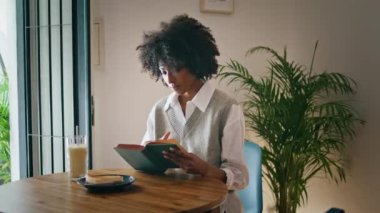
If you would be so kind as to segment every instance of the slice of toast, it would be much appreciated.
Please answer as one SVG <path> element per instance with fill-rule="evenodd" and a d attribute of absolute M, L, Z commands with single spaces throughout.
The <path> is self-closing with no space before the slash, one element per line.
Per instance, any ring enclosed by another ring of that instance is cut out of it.
<path fill-rule="evenodd" d="M 86 181 L 87 182 L 93 184 L 103 184 L 114 183 L 123 182 L 123 175 L 111 174 L 105 174 L 99 173 L 95 171 L 90 171 L 85 175 Z"/>

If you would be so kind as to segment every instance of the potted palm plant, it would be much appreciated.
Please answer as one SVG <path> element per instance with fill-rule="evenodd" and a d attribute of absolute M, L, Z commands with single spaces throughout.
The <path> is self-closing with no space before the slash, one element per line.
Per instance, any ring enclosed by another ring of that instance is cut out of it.
<path fill-rule="evenodd" d="M 225 65 L 220 66 L 218 77 L 221 80 L 227 80 L 227 83 L 238 82 L 247 93 L 247 98 L 243 105 L 247 123 L 247 127 L 254 131 L 267 142 L 263 149 L 263 176 L 273 193 L 277 212 L 284 213 L 295 213 L 297 208 L 307 201 L 307 185 L 310 179 L 321 173 L 337 182 L 345 180 L 345 173 L 342 156 L 346 144 L 345 141 L 354 137 L 355 133 L 354 127 L 356 123 L 363 123 L 349 102 L 338 97 L 346 98 L 355 93 L 357 89 L 357 83 L 351 78 L 339 73 L 313 73 L 312 71 L 317 42 L 315 47 L 311 65 L 308 70 L 303 66 L 287 59 L 287 53 L 285 48 L 283 55 L 268 47 L 259 46 L 248 50 L 247 55 L 260 51 L 269 53 L 273 56 L 269 61 L 269 76 L 257 78 L 251 75 L 245 66 L 235 60 L 231 60 Z"/>

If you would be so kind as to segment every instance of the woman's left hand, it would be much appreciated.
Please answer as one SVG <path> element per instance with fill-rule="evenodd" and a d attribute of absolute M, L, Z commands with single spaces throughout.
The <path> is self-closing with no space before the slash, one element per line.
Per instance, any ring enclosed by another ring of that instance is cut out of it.
<path fill-rule="evenodd" d="M 204 161 L 197 156 L 195 154 L 186 152 L 184 149 L 179 149 L 171 148 L 167 151 L 163 151 L 163 156 L 167 159 L 171 160 L 181 168 L 185 170 L 189 173 L 196 174 L 200 174 L 204 176 L 207 174 L 209 165 L 208 164 L 208 163 Z"/>

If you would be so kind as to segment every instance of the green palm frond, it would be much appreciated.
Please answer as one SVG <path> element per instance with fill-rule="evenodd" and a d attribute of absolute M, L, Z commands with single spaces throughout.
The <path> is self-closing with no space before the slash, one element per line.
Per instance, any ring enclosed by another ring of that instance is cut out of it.
<path fill-rule="evenodd" d="M 349 95 L 354 94 L 357 88 L 357 83 L 351 78 L 339 73 L 328 73 L 324 72 L 324 73 L 310 77 L 310 85 L 311 91 L 310 91 L 312 95 L 316 95 L 322 93 L 329 95 L 331 91 L 332 92 L 336 94 L 340 94 L 342 95 L 346 94 Z"/>
<path fill-rule="evenodd" d="M 339 73 L 331 73 L 325 72 L 318 74 L 312 74 L 315 52 L 315 48 L 310 69 L 287 59 L 286 48 L 283 55 L 268 47 L 258 46 L 247 51 L 247 55 L 259 52 L 271 53 L 271 57 L 268 62 L 268 76 L 257 78 L 253 77 L 246 67 L 235 60 L 231 60 L 225 65 L 221 65 L 217 76 L 221 81 L 226 80 L 228 85 L 238 82 L 241 88 L 247 93 L 244 105 L 244 112 L 248 128 L 253 130 L 268 143 L 263 148 L 263 175 L 274 195 L 277 210 L 282 213 L 293 213 L 300 206 L 306 203 L 308 198 L 307 189 L 308 181 L 317 175 L 324 175 L 337 182 L 346 180 L 341 154 L 345 147 L 345 141 L 354 137 L 355 133 L 354 124 L 365 122 L 359 118 L 357 113 L 347 100 L 338 99 L 340 95 L 346 98 L 356 92 L 358 84 L 351 78 Z"/>
<path fill-rule="evenodd" d="M 2 70 L 3 74 L 0 79 L 0 184 L 10 182 L 11 179 L 10 174 L 10 135 L 9 114 L 9 110 L 8 87 L 8 79 L 2 59 L 0 53 L 0 63 Z"/>

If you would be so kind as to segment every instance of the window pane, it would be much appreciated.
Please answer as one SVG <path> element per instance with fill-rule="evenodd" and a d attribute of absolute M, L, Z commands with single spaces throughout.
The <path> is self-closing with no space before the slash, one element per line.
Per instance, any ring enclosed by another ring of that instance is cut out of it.
<path fill-rule="evenodd" d="M 73 79 L 73 53 L 72 46 L 73 48 L 72 39 L 72 25 L 67 25 L 63 27 L 63 36 L 62 34 L 63 40 L 63 75 L 64 103 L 65 114 L 64 118 L 65 128 L 66 135 L 74 135 L 74 107 L 73 98 L 74 90 Z"/>
<path fill-rule="evenodd" d="M 30 43 L 29 47 L 30 69 L 30 87 L 31 127 L 30 132 L 34 135 L 42 135 L 42 137 L 29 137 L 34 146 L 32 151 L 33 159 L 33 175 L 42 174 L 47 174 L 65 171 L 67 170 L 67 165 L 65 161 L 65 154 L 64 139 L 55 136 L 69 136 L 74 135 L 74 102 L 73 61 L 72 10 L 72 0 L 30 0 L 27 5 L 29 6 L 29 20 L 30 24 L 26 28 Z"/>
<path fill-rule="evenodd" d="M 49 32 L 49 28 L 45 27 L 40 28 L 40 83 L 41 103 L 40 108 L 41 106 L 41 128 L 40 135 L 52 135 L 51 126 L 51 118 L 50 85 L 50 55 Z M 51 151 L 52 143 L 50 137 L 42 137 L 42 146 L 43 174 L 48 174 L 52 172 L 51 167 L 52 160 L 51 155 Z"/>
<path fill-rule="evenodd" d="M 40 113 L 39 106 L 40 97 L 39 90 L 39 34 L 38 28 L 29 28 L 25 30 L 29 33 L 30 39 L 30 59 L 29 57 L 30 65 L 30 80 L 31 112 L 31 133 L 39 133 L 39 121 L 40 121 L 39 117 Z M 30 137 L 31 142 L 32 146 L 33 160 L 32 165 L 33 163 L 33 175 L 39 175 L 40 173 L 40 143 L 39 137 Z"/>
<path fill-rule="evenodd" d="M 48 24 L 48 0 L 39 0 L 39 25 L 42 26 L 46 26 L 44 27 L 48 26 L 49 22 Z"/>
<path fill-rule="evenodd" d="M 62 24 L 67 25 L 65 24 L 70 24 L 71 26 L 72 22 L 72 0 L 62 0 Z"/>
<path fill-rule="evenodd" d="M 63 136 L 62 125 L 62 105 L 61 82 L 61 48 L 60 44 L 61 40 L 60 32 L 61 34 L 60 19 L 60 4 L 59 0 L 50 0 L 50 18 L 51 48 L 51 91 L 52 95 L 51 96 L 52 102 L 51 106 L 52 118 L 52 135 L 57 136 Z M 53 145 L 54 172 L 63 172 L 63 162 L 62 158 L 63 154 L 63 147 L 64 139 L 55 137 L 54 136 L 52 145 Z"/>

